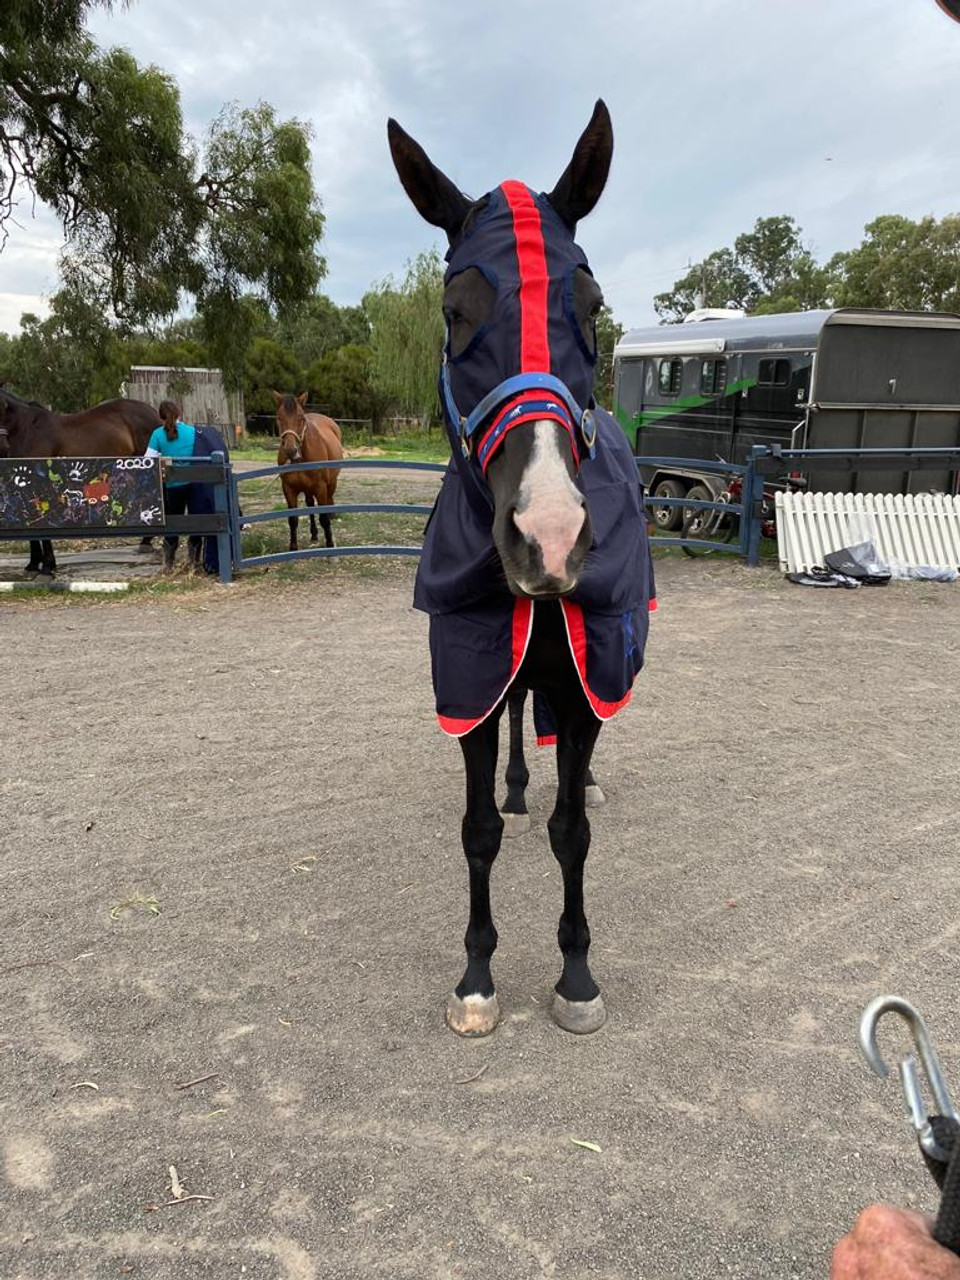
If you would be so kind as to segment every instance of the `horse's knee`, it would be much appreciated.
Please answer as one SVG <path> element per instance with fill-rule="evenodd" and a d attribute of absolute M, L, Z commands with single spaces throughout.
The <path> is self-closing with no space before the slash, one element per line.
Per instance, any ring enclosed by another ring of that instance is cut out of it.
<path fill-rule="evenodd" d="M 561 867 L 574 866 L 585 859 L 589 850 L 590 840 L 590 825 L 585 813 L 552 815 L 547 824 L 551 849 Z"/>

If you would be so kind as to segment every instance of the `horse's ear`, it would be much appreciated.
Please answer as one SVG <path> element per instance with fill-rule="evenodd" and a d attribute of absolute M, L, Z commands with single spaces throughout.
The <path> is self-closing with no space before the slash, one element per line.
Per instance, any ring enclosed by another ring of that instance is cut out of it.
<path fill-rule="evenodd" d="M 433 165 L 423 148 L 392 118 L 388 120 L 387 129 L 391 155 L 402 185 L 417 210 L 426 221 L 444 230 L 451 241 L 460 230 L 472 203 L 446 175 Z"/>
<path fill-rule="evenodd" d="M 282 402 L 283 398 L 282 394 L 275 390 L 273 390 L 272 393 L 273 394 L 276 406 L 279 407 Z"/>
<path fill-rule="evenodd" d="M 590 122 L 577 142 L 571 161 L 548 198 L 554 209 L 571 231 L 575 231 L 577 222 L 590 213 L 598 201 L 606 184 L 613 152 L 613 131 L 609 112 L 602 99 L 597 99 Z"/>
<path fill-rule="evenodd" d="M 296 397 L 298 405 L 301 409 L 305 406 L 308 396 L 308 392 L 306 391 Z"/>

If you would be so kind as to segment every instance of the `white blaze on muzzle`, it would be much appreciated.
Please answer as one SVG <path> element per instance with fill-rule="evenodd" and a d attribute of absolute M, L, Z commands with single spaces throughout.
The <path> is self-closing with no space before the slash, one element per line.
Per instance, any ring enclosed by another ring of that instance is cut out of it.
<path fill-rule="evenodd" d="M 573 483 L 561 452 L 556 425 L 551 421 L 536 422 L 532 456 L 520 482 L 518 508 L 512 519 L 527 542 L 540 550 L 546 575 L 562 581 L 568 578 L 567 562 L 581 532 L 586 516 L 584 497 Z"/>

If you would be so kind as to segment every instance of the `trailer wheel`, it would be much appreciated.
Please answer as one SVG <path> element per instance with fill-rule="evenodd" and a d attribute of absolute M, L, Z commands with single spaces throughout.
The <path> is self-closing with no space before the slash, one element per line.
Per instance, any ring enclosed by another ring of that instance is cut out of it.
<path fill-rule="evenodd" d="M 666 532 L 674 532 L 682 527 L 684 516 L 683 507 L 678 506 L 651 506 L 650 511 L 654 523 L 659 530 Z M 665 479 L 659 482 L 654 488 L 651 497 L 656 498 L 681 498 L 685 496 L 686 489 L 682 483 L 676 480 Z"/>

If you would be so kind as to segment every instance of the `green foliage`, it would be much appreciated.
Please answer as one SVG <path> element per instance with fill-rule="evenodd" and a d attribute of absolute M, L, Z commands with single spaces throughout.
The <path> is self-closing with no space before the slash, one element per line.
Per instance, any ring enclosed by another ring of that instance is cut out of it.
<path fill-rule="evenodd" d="M 295 311 L 285 315 L 264 333 L 289 347 L 301 365 L 307 368 L 328 353 L 346 345 L 367 346 L 370 340 L 370 323 L 362 306 L 350 306 L 340 307 L 323 294 L 317 293 Z"/>
<path fill-rule="evenodd" d="M 299 392 L 303 390 L 303 376 L 301 368 L 289 350 L 271 339 L 260 337 L 254 339 L 246 358 L 243 389 L 246 413 L 274 415 L 276 407 L 273 392 Z"/>
<path fill-rule="evenodd" d="M 613 350 L 624 331 L 624 327 L 614 320 L 611 307 L 604 305 L 598 315 L 596 322 L 597 348 L 597 360 L 595 374 L 594 396 L 598 403 L 607 408 L 613 405 Z"/>
<path fill-rule="evenodd" d="M 211 125 L 201 149 L 184 133 L 178 90 L 172 78 L 156 66 L 141 67 L 125 49 L 98 49 L 82 25 L 92 0 L 8 0 L 0 15 L 0 231 L 13 212 L 16 185 L 24 185 L 57 211 L 69 239 L 63 267 L 64 283 L 128 332 L 174 313 L 186 295 L 195 297 L 207 344 L 229 382 L 241 380 L 244 353 L 254 329 L 249 300 L 251 295 L 282 316 L 312 297 L 326 267 L 317 251 L 324 220 L 311 178 L 308 128 L 296 121 L 280 121 L 270 105 L 225 108 Z"/>
<path fill-rule="evenodd" d="M 654 300 L 655 309 L 663 320 L 680 321 L 695 307 L 726 307 L 729 303 L 752 313 L 800 310 L 825 305 L 828 289 L 828 272 L 818 265 L 802 243 L 800 228 L 792 217 L 778 216 L 757 220 L 752 231 L 737 236 L 733 248 L 722 248 L 711 253 L 676 282 L 671 290 L 657 295 Z"/>
<path fill-rule="evenodd" d="M 917 222 L 898 215 L 884 215 L 865 226 L 865 238 L 858 248 L 835 255 L 829 264 L 834 298 L 838 305 L 910 310 L 960 310 L 960 215 L 948 215 L 939 221 L 929 215 Z"/>
<path fill-rule="evenodd" d="M 375 385 L 373 377 L 374 354 L 369 346 L 347 344 L 329 352 L 311 365 L 306 374 L 311 402 L 336 419 L 373 419 L 374 429 L 378 428 L 385 406 L 383 397 Z"/>
<path fill-rule="evenodd" d="M 404 414 L 417 415 L 429 421 L 438 417 L 437 374 L 444 342 L 442 307 L 444 266 L 438 250 L 434 248 L 407 265 L 403 281 L 397 284 L 392 277 L 385 280 L 364 298 L 363 306 L 371 321 L 374 382 L 382 396 Z"/>

